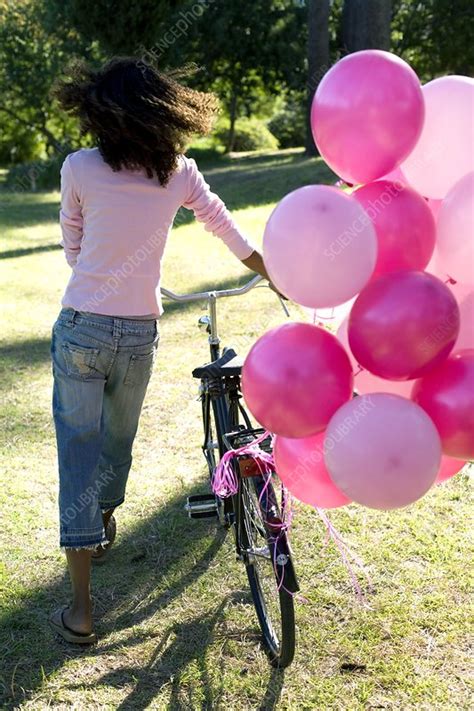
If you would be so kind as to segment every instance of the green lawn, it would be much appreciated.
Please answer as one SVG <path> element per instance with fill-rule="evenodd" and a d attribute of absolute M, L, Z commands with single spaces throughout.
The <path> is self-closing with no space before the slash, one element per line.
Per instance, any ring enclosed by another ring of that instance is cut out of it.
<path fill-rule="evenodd" d="M 57 483 L 54 432 L 50 412 L 51 385 L 49 339 L 69 270 L 58 248 L 58 194 L 0 194 L 0 216 L 3 254 L 0 263 L 2 326 L 0 335 L 1 441 L 1 669 L 0 708 L 234 710 L 472 709 L 469 689 L 470 555 L 470 487 L 467 473 L 437 488 L 417 504 L 399 512 L 379 513 L 352 505 L 330 516 L 365 563 L 374 585 L 367 608 L 357 604 L 339 556 L 332 546 L 323 549 L 324 529 L 315 511 L 298 504 L 292 539 L 303 596 L 297 603 L 298 649 L 294 665 L 284 673 L 272 671 L 260 647 L 255 617 L 247 597 L 244 572 L 234 561 L 232 545 L 212 524 L 188 521 L 182 510 L 186 495 L 206 490 L 205 467 L 199 451 L 201 437 L 196 385 L 190 374 L 193 367 L 207 360 L 206 339 L 196 326 L 201 307 L 169 305 L 161 324 L 160 356 L 148 393 L 136 445 L 126 504 L 118 512 L 119 535 L 109 564 L 93 572 L 94 610 L 101 642 L 94 648 L 80 651 L 54 638 L 45 622 L 50 609 L 68 600 L 69 588 L 64 559 L 57 542 Z M 258 241 L 274 203 L 291 189 L 313 182 L 331 182 L 332 175 L 320 160 L 306 160 L 298 151 L 264 155 L 214 164 L 207 173 L 212 186 L 229 202 L 242 226 Z M 177 291 L 245 280 L 250 274 L 215 240 L 188 219 L 173 234 L 166 253 L 164 284 Z M 242 298 L 220 303 L 219 322 L 224 340 L 245 353 L 256 337 L 285 318 L 274 295 L 262 288 Z M 296 307 L 291 307 L 293 318 L 305 317 Z"/>

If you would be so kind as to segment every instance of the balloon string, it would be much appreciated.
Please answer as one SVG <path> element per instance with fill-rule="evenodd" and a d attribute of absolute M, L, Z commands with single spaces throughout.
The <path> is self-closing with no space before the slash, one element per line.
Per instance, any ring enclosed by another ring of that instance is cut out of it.
<path fill-rule="evenodd" d="M 316 507 L 316 510 L 326 527 L 326 536 L 324 546 L 327 546 L 331 539 L 337 548 L 351 580 L 354 591 L 359 602 L 366 607 L 369 607 L 364 593 L 355 572 L 353 563 L 357 566 L 358 570 L 363 574 L 367 582 L 368 590 L 372 589 L 373 585 L 370 577 L 366 571 L 363 561 L 350 549 L 323 509 Z"/>

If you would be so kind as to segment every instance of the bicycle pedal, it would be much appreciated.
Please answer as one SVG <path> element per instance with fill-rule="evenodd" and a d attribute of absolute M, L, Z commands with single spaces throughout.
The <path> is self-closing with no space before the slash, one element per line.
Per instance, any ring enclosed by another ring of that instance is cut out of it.
<path fill-rule="evenodd" d="M 207 494 L 202 495 L 194 495 L 187 498 L 187 502 L 184 507 L 188 514 L 188 517 L 196 519 L 205 518 L 218 518 L 218 509 L 215 496 Z"/>

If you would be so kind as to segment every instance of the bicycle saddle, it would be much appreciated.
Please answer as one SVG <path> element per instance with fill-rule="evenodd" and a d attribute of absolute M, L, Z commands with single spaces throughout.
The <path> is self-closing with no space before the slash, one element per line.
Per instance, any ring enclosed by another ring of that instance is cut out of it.
<path fill-rule="evenodd" d="M 193 377 L 201 379 L 206 378 L 216 378 L 226 376 L 237 376 L 241 374 L 243 363 L 243 358 L 237 355 L 233 349 L 228 348 L 220 358 L 215 361 L 194 369 L 192 373 Z"/>

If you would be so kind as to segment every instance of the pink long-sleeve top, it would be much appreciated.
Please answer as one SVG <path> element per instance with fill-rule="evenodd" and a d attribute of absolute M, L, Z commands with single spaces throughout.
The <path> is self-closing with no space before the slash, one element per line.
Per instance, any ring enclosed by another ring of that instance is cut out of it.
<path fill-rule="evenodd" d="M 192 210 L 199 221 L 205 223 L 205 229 L 218 236 L 239 259 L 247 259 L 255 249 L 239 230 L 221 199 L 211 191 L 194 160 L 180 155 L 178 167 L 165 188 L 155 179 L 149 179 L 144 171 L 121 170 L 115 173 L 103 159 L 98 149 L 82 149 L 67 156 L 61 170 L 61 199 L 60 220 L 64 253 L 73 271 L 62 300 L 62 305 L 76 310 L 118 316 L 162 315 L 163 310 L 160 293 L 160 268 L 165 245 L 178 209 L 182 206 Z"/>

